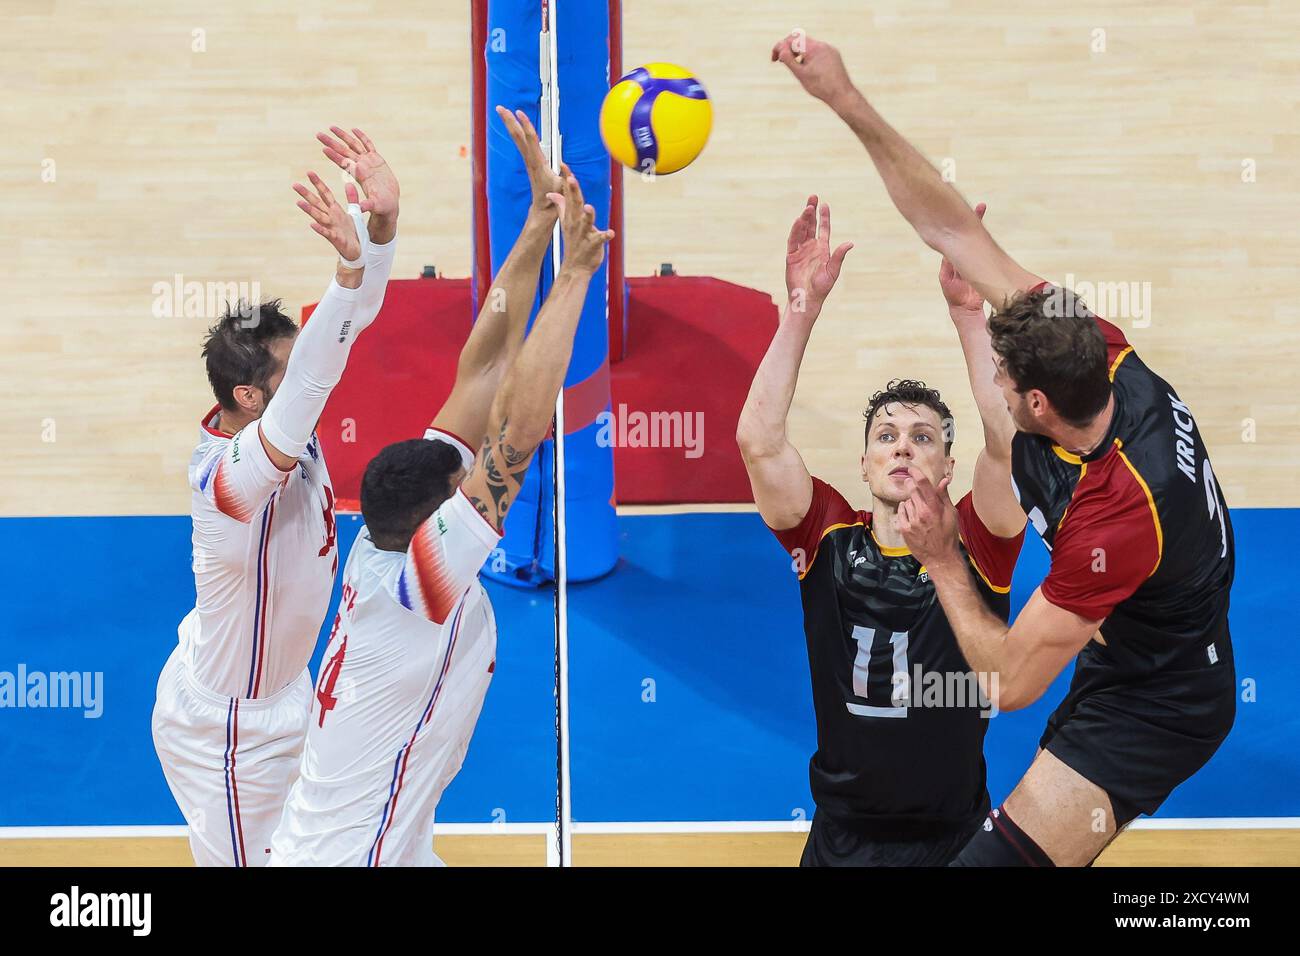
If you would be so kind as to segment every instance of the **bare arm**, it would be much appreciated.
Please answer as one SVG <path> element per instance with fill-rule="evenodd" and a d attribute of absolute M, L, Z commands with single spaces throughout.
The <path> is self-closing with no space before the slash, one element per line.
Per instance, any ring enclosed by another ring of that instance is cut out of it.
<path fill-rule="evenodd" d="M 830 208 L 823 205 L 819 218 L 817 196 L 812 196 L 791 230 L 787 246 L 787 288 L 789 299 L 776 333 L 757 371 L 738 423 L 737 438 L 760 514 L 771 529 L 781 530 L 796 527 L 808 512 L 813 492 L 812 480 L 800 455 L 787 438 L 786 423 L 806 346 L 826 296 L 833 286 L 851 244 L 847 243 L 830 253 Z"/>
<path fill-rule="evenodd" d="M 772 59 L 786 65 L 810 94 L 828 104 L 864 144 L 895 206 L 927 245 L 946 256 L 988 301 L 1001 306 L 1013 293 L 1031 288 L 1042 280 L 1018 265 L 995 242 L 960 195 L 917 150 L 879 115 L 852 83 L 836 48 L 798 33 L 784 38 L 772 51 Z"/>
<path fill-rule="evenodd" d="M 1101 623 L 1054 606 L 1037 589 L 1010 627 L 991 612 L 980 595 L 965 560 L 957 546 L 957 514 L 946 492 L 947 478 L 936 489 L 923 476 L 917 481 L 915 493 L 899 507 L 899 527 L 915 557 L 925 565 L 965 658 L 997 710 L 1015 710 L 1034 703 L 1066 665 L 1096 633 Z"/>
<path fill-rule="evenodd" d="M 565 259 L 548 297 L 492 402 L 487 429 L 475 463 L 461 486 L 472 504 L 497 530 L 501 529 L 508 511 L 518 493 L 536 449 L 550 429 L 555 405 L 571 356 L 574 337 L 590 280 L 603 259 L 604 249 L 613 233 L 594 229 L 594 208 L 585 204 L 577 182 L 570 176 L 565 179 L 563 195 L 552 194 L 564 221 Z"/>
<path fill-rule="evenodd" d="M 506 370 L 511 366 L 522 342 L 535 298 L 540 269 L 552 237 L 557 208 L 546 196 L 562 188 L 563 176 L 552 171 L 541 150 L 537 134 L 525 113 L 496 108 L 523 158 L 532 189 L 532 201 L 521 232 L 493 282 L 459 358 L 453 389 L 433 420 L 432 427 L 458 435 L 477 436 L 485 433 L 489 411 Z"/>
<path fill-rule="evenodd" d="M 1014 493 L 1011 474 L 1011 453 L 1015 427 L 1000 387 L 994 381 L 996 367 L 982 298 L 945 257 L 941 264 L 939 282 L 961 344 L 972 392 L 981 418 L 984 437 L 984 447 L 977 458 L 972 489 L 975 509 L 984 525 L 998 537 L 1011 537 L 1019 533 L 1026 523 L 1025 516 Z M 987 206 L 982 203 L 976 206 L 976 215 L 982 219 Z"/>

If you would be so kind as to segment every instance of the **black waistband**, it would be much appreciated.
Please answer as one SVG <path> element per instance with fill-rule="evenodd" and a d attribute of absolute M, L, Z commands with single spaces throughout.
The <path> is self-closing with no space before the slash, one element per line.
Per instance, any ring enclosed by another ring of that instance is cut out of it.
<path fill-rule="evenodd" d="M 927 818 L 911 816 L 847 816 L 818 808 L 817 814 L 826 817 L 837 827 L 864 837 L 902 841 L 911 840 L 942 840 L 974 832 L 987 816 L 990 807 L 988 795 L 985 793 L 979 810 L 968 817 L 958 820 Z"/>

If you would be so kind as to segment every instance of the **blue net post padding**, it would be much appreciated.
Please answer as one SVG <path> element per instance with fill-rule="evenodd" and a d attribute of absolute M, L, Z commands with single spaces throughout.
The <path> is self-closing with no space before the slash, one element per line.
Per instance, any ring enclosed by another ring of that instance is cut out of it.
<path fill-rule="evenodd" d="M 590 580 L 611 571 L 617 561 L 617 535 L 613 496 L 613 448 L 598 445 L 596 414 L 609 408 L 608 380 L 607 275 L 603 265 L 591 282 L 580 320 L 564 388 L 573 400 L 566 402 L 565 470 L 568 579 L 574 581 Z M 534 0 L 490 0 L 488 11 L 485 117 L 487 133 L 487 170 L 488 222 L 493 274 L 501 267 L 522 227 L 531 195 L 521 157 L 494 111 L 496 104 L 525 111 L 540 130 L 539 34 L 541 27 L 540 5 Z M 607 225 L 610 203 L 610 163 L 598 131 L 599 106 L 608 87 L 608 4 L 559 4 L 558 9 L 560 120 L 564 159 L 582 186 L 586 200 L 596 208 L 598 226 Z M 539 448 L 524 485 L 509 513 L 500 552 L 487 562 L 483 572 L 498 581 L 531 587 L 554 580 L 553 468 L 555 443 L 547 441 Z M 552 281 L 548 256 L 531 322 Z"/>

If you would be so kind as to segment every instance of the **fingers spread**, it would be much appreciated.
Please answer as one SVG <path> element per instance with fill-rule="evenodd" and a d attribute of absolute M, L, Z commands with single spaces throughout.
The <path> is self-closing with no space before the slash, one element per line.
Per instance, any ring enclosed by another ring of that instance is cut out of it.
<path fill-rule="evenodd" d="M 330 222 L 329 216 L 307 202 L 300 201 L 295 204 L 313 219 L 316 223 L 324 225 Z"/>
<path fill-rule="evenodd" d="M 331 126 L 330 130 L 352 150 L 359 155 L 366 150 L 358 139 L 352 134 L 337 126 Z"/>
<path fill-rule="evenodd" d="M 361 130 L 357 128 L 353 128 L 353 132 L 366 151 L 374 152 L 375 148 L 373 143 L 367 135 Z"/>
<path fill-rule="evenodd" d="M 352 151 L 342 142 L 324 133 L 317 133 L 316 138 L 328 149 L 333 150 L 337 153 L 348 155 Z"/>
<path fill-rule="evenodd" d="M 356 163 L 354 159 L 337 151 L 330 147 L 326 147 L 322 151 L 329 159 L 342 169 L 352 175 L 356 168 Z"/>
<path fill-rule="evenodd" d="M 316 189 L 321 199 L 327 208 L 336 204 L 335 200 L 331 191 L 321 178 L 313 171 L 309 171 L 308 176 L 309 180 Z"/>

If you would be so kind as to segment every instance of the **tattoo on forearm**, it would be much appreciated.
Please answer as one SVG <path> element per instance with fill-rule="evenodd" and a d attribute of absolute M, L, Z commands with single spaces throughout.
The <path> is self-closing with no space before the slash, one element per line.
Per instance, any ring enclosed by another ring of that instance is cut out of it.
<path fill-rule="evenodd" d="M 478 465 L 485 477 L 491 500 L 487 502 L 475 495 L 470 496 L 471 504 L 500 530 L 510 506 L 522 485 L 527 473 L 527 466 L 532 451 L 518 449 L 506 441 L 508 419 L 503 421 L 498 435 L 495 439 L 490 434 L 485 437 L 478 456 Z"/>

